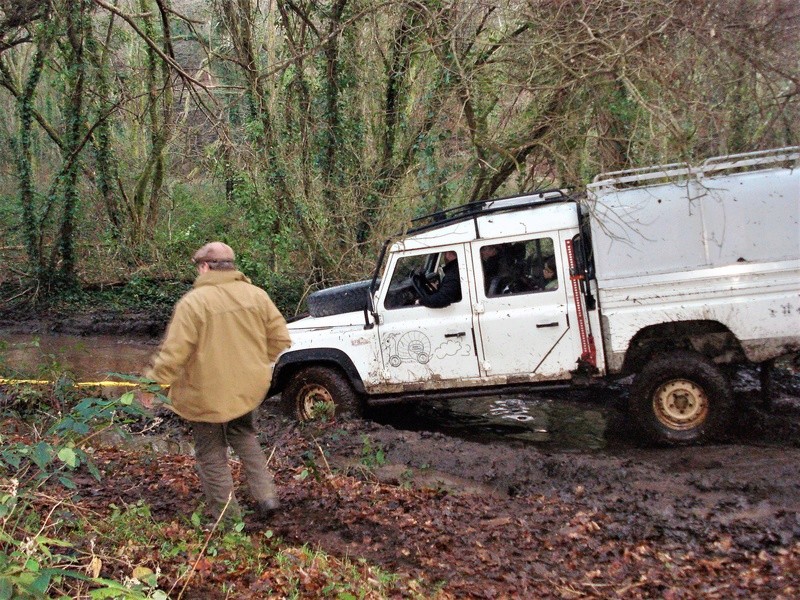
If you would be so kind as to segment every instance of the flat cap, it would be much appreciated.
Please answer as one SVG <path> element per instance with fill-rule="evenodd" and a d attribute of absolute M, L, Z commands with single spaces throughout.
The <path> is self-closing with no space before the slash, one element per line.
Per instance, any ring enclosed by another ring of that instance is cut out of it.
<path fill-rule="evenodd" d="M 219 263 L 228 262 L 234 263 L 235 257 L 233 249 L 223 242 L 216 241 L 205 244 L 194 255 L 192 260 L 195 264 L 203 262 Z"/>

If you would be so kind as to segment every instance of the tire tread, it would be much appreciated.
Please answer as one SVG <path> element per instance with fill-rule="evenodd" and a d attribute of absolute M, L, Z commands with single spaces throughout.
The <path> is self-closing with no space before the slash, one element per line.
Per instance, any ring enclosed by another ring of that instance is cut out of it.
<path fill-rule="evenodd" d="M 718 366 L 706 357 L 698 353 L 686 350 L 675 350 L 659 354 L 650 361 L 635 378 L 630 391 L 630 414 L 647 439 L 658 444 L 675 445 L 695 444 L 715 439 L 727 429 L 733 413 L 733 395 L 730 383 Z M 652 405 L 652 395 L 659 385 L 673 378 L 682 378 L 693 381 L 703 387 L 709 401 L 709 414 L 704 423 L 692 429 L 686 430 L 675 430 L 667 428 L 655 416 Z"/>

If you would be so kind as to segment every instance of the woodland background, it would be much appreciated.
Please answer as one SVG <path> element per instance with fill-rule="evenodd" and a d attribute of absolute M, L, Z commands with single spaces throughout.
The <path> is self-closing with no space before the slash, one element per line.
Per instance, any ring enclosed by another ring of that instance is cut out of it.
<path fill-rule="evenodd" d="M 161 332 L 171 307 L 195 276 L 188 257 L 205 241 L 223 239 L 237 250 L 240 266 L 289 315 L 302 310 L 304 296 L 320 287 L 363 278 L 371 271 L 382 240 L 424 214 L 460 203 L 556 186 L 579 190 L 599 172 L 798 144 L 800 136 L 800 1 L 788 0 L 0 0 L 0 327 L 21 319 L 100 309 L 157 313 L 151 333 Z M 785 375 L 776 413 L 742 412 L 748 435 L 716 448 L 583 455 L 462 440 L 362 421 L 300 429 L 264 410 L 259 428 L 271 451 L 285 509 L 271 524 L 241 523 L 234 530 L 202 529 L 199 484 L 180 442 L 186 435 L 176 422 L 143 414 L 129 392 L 119 398 L 87 397 L 51 355 L 44 354 L 35 378 L 53 385 L 0 385 L 0 598 L 413 598 L 516 597 L 569 598 L 795 598 L 800 587 L 800 544 L 795 507 L 800 423 L 796 377 Z M 124 432 L 176 436 L 177 454 L 116 447 Z M 431 483 L 431 465 L 467 489 L 463 496 Z M 0 337 L 0 374 L 9 375 L 4 353 L 13 345 Z M 385 466 L 391 473 L 384 483 L 375 474 Z"/>
<path fill-rule="evenodd" d="M 166 282 L 192 280 L 189 256 L 202 242 L 222 238 L 238 251 L 241 268 L 292 314 L 310 290 L 363 277 L 371 271 L 381 241 L 422 214 L 468 201 L 557 186 L 579 189 L 599 172 L 798 144 L 800 133 L 800 4 L 793 0 L 411 0 L 0 0 L 0 306 L 35 306 L 97 290 L 121 289 L 134 301 L 163 294 L 174 300 Z"/>

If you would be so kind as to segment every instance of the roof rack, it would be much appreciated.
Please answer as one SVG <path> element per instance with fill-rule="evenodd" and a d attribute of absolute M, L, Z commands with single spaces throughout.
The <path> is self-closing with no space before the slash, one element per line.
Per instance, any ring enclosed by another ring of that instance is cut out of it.
<path fill-rule="evenodd" d="M 412 220 L 412 227 L 406 232 L 410 234 L 433 229 L 464 220 L 493 213 L 517 210 L 535 205 L 560 203 L 572 200 L 566 189 L 553 188 L 525 194 L 493 199 L 474 201 L 458 206 L 435 212 Z"/>
<path fill-rule="evenodd" d="M 766 168 L 770 165 L 784 162 L 797 163 L 800 159 L 800 146 L 789 147 L 707 158 L 698 166 L 694 167 L 688 163 L 675 163 L 637 168 L 598 174 L 587 187 L 590 189 L 635 187 L 661 183 L 692 177 L 696 178 L 724 172 L 739 171 L 752 168 Z"/>

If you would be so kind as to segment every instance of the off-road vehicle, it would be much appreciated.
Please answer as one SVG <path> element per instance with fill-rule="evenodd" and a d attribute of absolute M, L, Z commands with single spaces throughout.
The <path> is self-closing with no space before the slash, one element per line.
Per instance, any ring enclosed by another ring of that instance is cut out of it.
<path fill-rule="evenodd" d="M 596 178 L 582 196 L 554 190 L 466 204 L 417 220 L 407 232 L 385 243 L 373 276 L 369 280 L 316 292 L 308 298 L 310 316 L 289 324 L 294 345 L 278 359 L 270 394 L 280 393 L 298 419 L 311 419 L 316 408 L 332 402 L 339 412 L 360 413 L 366 404 L 536 390 L 549 386 L 586 385 L 634 374 L 629 409 L 642 431 L 655 441 L 676 444 L 703 441 L 726 429 L 734 408 L 727 366 L 746 362 L 762 365 L 766 384 L 772 360 L 800 349 L 800 149 L 796 147 L 710 159 L 698 166 L 670 165 L 612 173 Z M 456 252 L 462 297 L 445 308 L 425 308 L 418 299 L 436 289 L 446 250 Z"/>

